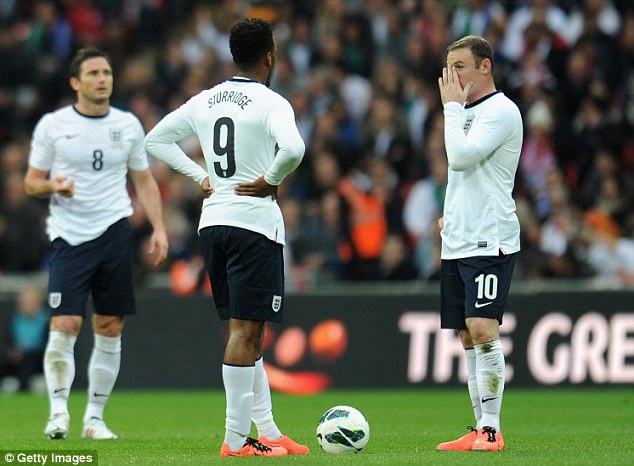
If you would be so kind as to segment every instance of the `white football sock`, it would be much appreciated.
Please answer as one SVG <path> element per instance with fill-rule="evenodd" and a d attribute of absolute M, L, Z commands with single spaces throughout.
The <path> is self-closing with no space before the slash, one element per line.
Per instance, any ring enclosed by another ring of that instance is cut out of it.
<path fill-rule="evenodd" d="M 44 356 L 44 371 L 47 384 L 50 406 L 50 412 L 51 416 L 58 413 L 64 413 L 68 414 L 68 399 L 73 381 L 75 376 L 75 370 L 74 347 L 77 337 L 60 331 L 50 331 L 47 345 Z"/>
<path fill-rule="evenodd" d="M 272 411 L 272 404 L 269 384 L 267 375 L 263 363 L 263 357 L 260 357 L 255 363 L 254 394 L 253 414 L 252 417 L 258 431 L 258 436 L 263 436 L 270 440 L 276 440 L 280 438 L 282 434 L 274 421 Z"/>
<path fill-rule="evenodd" d="M 481 409 L 481 402 L 478 390 L 476 372 L 476 359 L 475 350 L 473 348 L 465 350 L 468 375 L 468 382 L 467 380 L 469 394 L 471 399 L 472 406 L 476 422 L 476 428 L 480 429 L 480 421 L 482 416 Z"/>
<path fill-rule="evenodd" d="M 94 345 L 88 367 L 88 402 L 83 421 L 85 425 L 93 417 L 103 420 L 104 409 L 116 381 L 119 372 L 121 360 L 121 336 L 110 337 L 94 334 Z"/>
<path fill-rule="evenodd" d="M 505 360 L 500 339 L 486 343 L 480 344 L 474 346 L 476 357 L 476 372 L 478 391 L 481 401 L 481 406 L 482 416 L 479 427 L 490 426 L 500 432 L 500 416 L 505 380 Z"/>
<path fill-rule="evenodd" d="M 234 366 L 223 364 L 222 369 L 223 381 L 226 394 L 226 420 L 225 425 L 226 429 L 224 441 L 228 444 L 231 450 L 237 451 L 243 448 L 246 438 L 250 433 L 254 399 L 254 394 L 253 390 L 255 375 L 255 366 Z"/>

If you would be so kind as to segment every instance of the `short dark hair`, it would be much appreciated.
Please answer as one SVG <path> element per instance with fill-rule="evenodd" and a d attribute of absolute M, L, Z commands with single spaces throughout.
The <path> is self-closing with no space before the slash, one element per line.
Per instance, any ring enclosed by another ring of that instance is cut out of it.
<path fill-rule="evenodd" d="M 267 21 L 257 18 L 248 18 L 239 21 L 233 25 L 230 31 L 230 36 L 229 43 L 234 63 L 241 69 L 249 70 L 254 68 L 265 56 L 275 48 L 271 24 Z"/>
<path fill-rule="evenodd" d="M 70 77 L 79 78 L 81 66 L 83 62 L 89 59 L 97 57 L 101 57 L 106 59 L 111 67 L 112 65 L 110 58 L 106 53 L 94 47 L 86 47 L 88 48 L 83 48 L 77 51 L 70 64 L 69 69 L 69 73 Z"/>
<path fill-rule="evenodd" d="M 447 52 L 462 48 L 469 48 L 474 56 L 476 67 L 479 67 L 484 59 L 489 59 L 492 70 L 494 65 L 492 48 L 486 39 L 476 35 L 468 35 L 454 42 L 447 47 Z"/>

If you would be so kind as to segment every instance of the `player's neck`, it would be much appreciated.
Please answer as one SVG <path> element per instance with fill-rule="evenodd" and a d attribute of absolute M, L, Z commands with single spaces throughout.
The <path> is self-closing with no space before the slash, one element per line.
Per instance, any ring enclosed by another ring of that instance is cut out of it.
<path fill-rule="evenodd" d="M 84 115 L 97 117 L 102 116 L 108 114 L 110 105 L 108 100 L 96 102 L 80 98 L 75 104 L 75 109 L 79 112 Z"/>
<path fill-rule="evenodd" d="M 236 74 L 237 77 L 240 77 L 248 79 L 262 83 L 264 82 L 264 78 L 260 75 L 262 74 L 257 72 L 258 71 L 252 72 L 242 71 L 238 71 Z"/>
<path fill-rule="evenodd" d="M 489 85 L 485 86 L 478 90 L 478 92 L 471 95 L 467 98 L 467 104 L 471 104 L 491 94 L 495 93 L 497 89 L 493 83 Z"/>

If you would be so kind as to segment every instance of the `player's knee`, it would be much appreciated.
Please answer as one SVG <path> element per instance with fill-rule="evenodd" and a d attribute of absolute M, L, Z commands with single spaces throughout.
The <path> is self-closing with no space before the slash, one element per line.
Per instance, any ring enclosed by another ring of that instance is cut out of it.
<path fill-rule="evenodd" d="M 62 332 L 69 335 L 76 336 L 78 335 L 82 324 L 83 318 L 78 316 L 52 316 L 50 323 L 50 331 Z"/>
<path fill-rule="evenodd" d="M 471 338 L 473 344 L 480 344 L 495 340 L 499 338 L 498 322 L 494 319 L 473 318 L 471 319 L 467 319 L 467 324 Z"/>
<path fill-rule="evenodd" d="M 93 328 L 94 332 L 100 335 L 108 337 L 115 337 L 121 335 L 122 331 L 123 323 L 123 318 L 118 316 L 104 316 L 95 314 L 93 318 Z"/>

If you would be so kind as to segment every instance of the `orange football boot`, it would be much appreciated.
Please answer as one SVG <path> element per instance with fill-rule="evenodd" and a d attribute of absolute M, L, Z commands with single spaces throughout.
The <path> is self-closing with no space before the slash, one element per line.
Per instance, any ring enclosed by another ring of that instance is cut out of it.
<path fill-rule="evenodd" d="M 470 432 L 462 437 L 456 440 L 442 443 L 437 446 L 437 450 L 444 451 L 470 451 L 475 449 L 473 447 L 479 431 L 471 426 L 467 426 Z M 496 432 L 495 436 L 499 450 L 505 450 L 505 445 L 504 440 L 501 432 Z"/>
<path fill-rule="evenodd" d="M 229 446 L 226 442 L 223 442 L 220 452 L 220 457 L 233 457 L 235 456 L 239 457 L 262 456 L 285 456 L 289 454 L 286 449 L 282 447 L 270 447 L 248 436 L 245 442 L 243 448 L 237 451 L 231 450 Z"/>
<path fill-rule="evenodd" d="M 454 441 L 444 442 L 437 445 L 437 450 L 444 451 L 471 451 L 478 432 L 476 429 L 471 426 L 467 426 L 467 429 L 471 431 L 469 433 Z"/>
<path fill-rule="evenodd" d="M 495 431 L 495 429 L 489 426 L 486 426 L 477 431 L 476 437 L 473 443 L 472 450 L 477 451 L 499 451 L 504 450 L 505 446 L 502 434 Z"/>
<path fill-rule="evenodd" d="M 307 446 L 299 444 L 287 436 L 283 434 L 279 439 L 275 440 L 270 440 L 263 436 L 258 438 L 259 442 L 270 447 L 282 447 L 286 449 L 289 455 L 302 455 L 306 454 L 310 452 L 310 450 Z"/>

